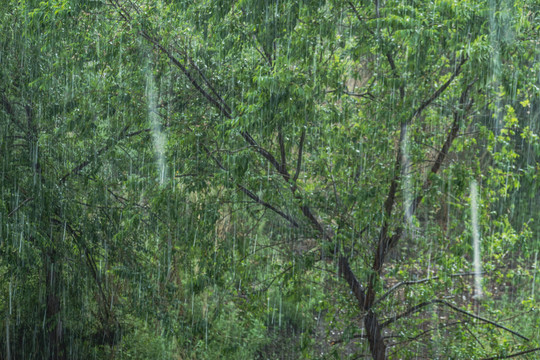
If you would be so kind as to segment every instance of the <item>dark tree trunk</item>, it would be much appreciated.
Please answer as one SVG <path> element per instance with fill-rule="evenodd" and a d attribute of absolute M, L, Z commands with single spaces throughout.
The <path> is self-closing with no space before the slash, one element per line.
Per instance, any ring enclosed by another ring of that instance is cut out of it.
<path fill-rule="evenodd" d="M 373 278 L 370 278 L 370 285 L 367 292 L 357 279 L 349 265 L 348 259 L 344 256 L 340 256 L 339 261 L 339 273 L 348 283 L 352 293 L 357 299 L 359 307 L 367 311 L 364 321 L 365 328 L 372 356 L 374 360 L 386 360 L 386 345 L 382 336 L 382 328 L 378 321 L 377 316 L 371 308 L 373 304 L 375 296 L 374 291 L 374 282 Z"/>
<path fill-rule="evenodd" d="M 386 360 L 386 345 L 382 336 L 381 327 L 378 321 L 376 314 L 370 310 L 365 316 L 364 323 L 369 344 L 371 353 L 374 360 Z"/>
<path fill-rule="evenodd" d="M 47 256 L 46 272 L 47 276 L 46 283 L 46 293 L 47 297 L 46 320 L 49 344 L 48 349 L 49 354 L 48 359 L 51 360 L 64 360 L 66 359 L 64 346 L 62 322 L 60 316 L 60 299 L 58 295 L 59 289 L 59 281 L 58 276 L 59 272 L 57 271 L 54 256 Z"/>

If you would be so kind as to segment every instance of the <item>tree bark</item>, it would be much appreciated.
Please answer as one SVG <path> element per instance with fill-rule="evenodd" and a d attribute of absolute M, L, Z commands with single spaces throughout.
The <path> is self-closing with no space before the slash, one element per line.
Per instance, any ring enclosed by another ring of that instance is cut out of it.
<path fill-rule="evenodd" d="M 364 319 L 364 324 L 370 348 L 371 353 L 374 360 L 386 360 L 386 346 L 381 332 L 382 328 L 379 322 L 375 313 L 371 310 L 369 310 Z"/>
<path fill-rule="evenodd" d="M 63 338 L 63 333 L 62 322 L 60 316 L 60 299 L 58 295 L 58 287 L 59 283 L 58 278 L 58 272 L 56 268 L 57 265 L 54 260 L 54 254 L 48 254 L 46 257 L 46 277 L 47 275 L 46 284 L 46 323 L 48 335 L 48 360 L 65 360 L 65 348 Z"/>

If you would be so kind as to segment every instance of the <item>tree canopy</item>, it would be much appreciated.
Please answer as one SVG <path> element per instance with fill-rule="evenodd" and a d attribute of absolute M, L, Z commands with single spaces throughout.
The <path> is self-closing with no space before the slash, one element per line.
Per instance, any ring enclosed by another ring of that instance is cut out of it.
<path fill-rule="evenodd" d="M 411 359 L 415 358 L 494 359 L 533 355 L 540 350 L 540 334 L 538 253 L 540 249 L 540 5 L 534 0 L 281 1 L 3 0 L 0 4 L 0 266 L 1 359 L 325 359 L 336 358 Z"/>

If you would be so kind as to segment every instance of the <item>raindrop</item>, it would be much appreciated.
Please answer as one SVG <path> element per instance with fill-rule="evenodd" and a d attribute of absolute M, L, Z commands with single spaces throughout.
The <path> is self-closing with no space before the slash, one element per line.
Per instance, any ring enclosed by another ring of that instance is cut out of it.
<path fill-rule="evenodd" d="M 482 289 L 482 275 L 481 273 L 482 269 L 480 247 L 480 240 L 478 218 L 478 194 L 477 183 L 474 179 L 470 184 L 471 207 L 471 213 L 473 233 L 473 248 L 474 256 L 473 260 L 475 276 L 475 298 L 478 299 L 482 298 L 483 294 Z"/>

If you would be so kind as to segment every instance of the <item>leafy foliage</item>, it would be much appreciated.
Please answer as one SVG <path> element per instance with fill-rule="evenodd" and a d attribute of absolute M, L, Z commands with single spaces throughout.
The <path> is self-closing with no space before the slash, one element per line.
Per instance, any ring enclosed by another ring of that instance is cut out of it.
<path fill-rule="evenodd" d="M 539 181 L 539 7 L 534 1 L 282 1 L 153 1 L 5 0 L 0 15 L 0 275 L 0 311 L 3 315 L 1 357 L 30 359 L 143 358 L 169 359 L 182 358 L 343 358 L 368 355 L 374 358 L 493 358 L 538 348 Z M 483 273 L 474 270 L 472 240 L 479 232 Z M 484 298 L 473 298 L 475 281 L 482 274 Z M 473 201 L 471 183 L 479 183 L 479 197 Z"/>

